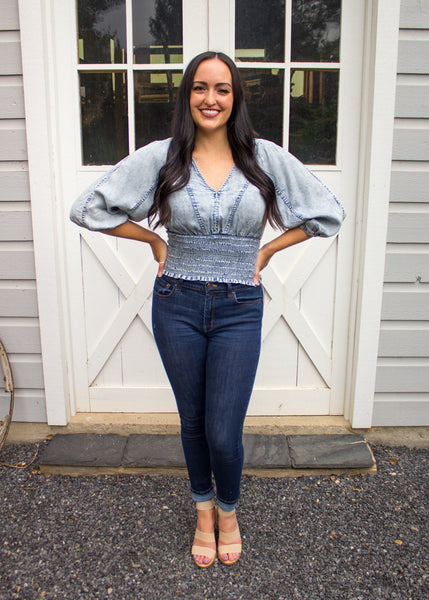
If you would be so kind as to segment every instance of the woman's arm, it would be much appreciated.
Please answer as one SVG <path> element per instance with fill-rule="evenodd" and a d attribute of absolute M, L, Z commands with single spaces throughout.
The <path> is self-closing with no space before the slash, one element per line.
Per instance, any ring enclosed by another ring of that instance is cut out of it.
<path fill-rule="evenodd" d="M 158 276 L 161 276 L 164 269 L 164 265 L 167 257 L 167 244 L 159 235 L 152 231 L 143 227 L 132 221 L 126 221 L 126 222 L 114 228 L 106 230 L 102 230 L 102 233 L 113 236 L 123 238 L 144 242 L 150 244 L 154 258 L 158 263 Z"/>
<path fill-rule="evenodd" d="M 266 267 L 272 257 L 275 253 L 288 247 L 309 239 L 310 236 L 298 227 L 289 230 L 277 237 L 260 248 L 257 257 L 254 279 L 254 284 L 259 286 L 260 275 L 260 271 Z"/>

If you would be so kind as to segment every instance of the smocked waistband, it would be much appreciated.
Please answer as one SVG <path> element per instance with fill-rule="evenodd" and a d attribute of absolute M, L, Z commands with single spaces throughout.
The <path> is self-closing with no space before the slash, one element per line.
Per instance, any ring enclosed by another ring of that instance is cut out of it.
<path fill-rule="evenodd" d="M 254 285 L 253 281 L 256 259 L 260 243 L 259 239 L 218 234 L 206 235 L 188 235 L 176 234 L 169 232 L 169 241 L 168 256 L 166 262 L 164 272 L 167 276 L 197 281 L 208 281 L 226 283 L 241 283 L 247 285 Z"/>

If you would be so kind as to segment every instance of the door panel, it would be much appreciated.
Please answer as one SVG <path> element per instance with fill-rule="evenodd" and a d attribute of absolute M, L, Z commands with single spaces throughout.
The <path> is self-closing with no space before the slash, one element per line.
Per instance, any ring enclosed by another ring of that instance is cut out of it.
<path fill-rule="evenodd" d="M 319 164 L 311 168 L 342 200 L 349 215 L 340 237 L 325 239 L 317 238 L 276 255 L 262 275 L 265 297 L 262 353 L 249 414 L 342 414 L 346 363 L 345 353 L 353 250 L 354 216 L 359 135 L 359 101 L 356 93 L 360 86 L 363 30 L 363 3 L 342 0 L 341 61 L 311 65 L 311 72 L 339 72 L 338 125 L 335 130 L 337 137 L 334 164 Z M 73 376 L 77 381 L 86 380 L 89 398 L 76 397 L 77 410 L 132 412 L 169 412 L 175 410 L 175 402 L 155 346 L 150 325 L 151 293 L 156 268 L 149 248 L 136 242 L 115 239 L 95 233 L 74 228 L 73 236 L 80 236 L 80 253 L 70 254 L 70 271 L 82 268 L 82 287 L 83 311 L 76 310 L 72 302 L 70 317 L 77 328 L 85 330 L 86 346 L 75 363 Z M 263 73 L 276 78 L 281 70 L 283 91 L 280 107 L 281 119 L 274 134 L 287 144 L 292 130 L 288 120 L 291 113 L 290 80 L 292 74 L 309 67 L 309 62 L 291 62 L 290 36 L 293 5 L 288 1 L 284 3 L 285 25 L 285 57 L 277 63 L 243 61 L 244 46 L 237 51 L 238 65 L 252 87 L 253 100 L 261 123 L 270 112 L 269 104 L 264 104 Z M 128 126 L 130 149 L 134 148 L 138 108 L 134 112 L 134 99 L 138 90 L 140 101 L 148 95 L 143 85 L 133 88 L 134 77 L 149 77 L 150 106 L 154 107 L 153 95 L 159 85 L 157 100 L 169 106 L 168 90 L 176 89 L 166 76 L 165 63 L 155 63 L 162 81 L 152 77 L 154 64 L 125 64 L 114 67 L 127 77 Z M 224 10 L 211 10 L 213 0 L 197 4 L 199 12 L 192 16 L 193 1 L 183 0 L 183 10 L 187 20 L 184 29 L 183 54 L 190 57 L 201 50 L 201 34 L 193 52 L 192 25 L 199 31 L 199 16 L 204 5 L 209 16 L 208 39 L 219 39 L 220 48 L 233 56 L 235 52 L 233 35 L 216 35 L 233 13 L 234 1 L 220 0 Z M 81 190 L 109 167 L 83 167 L 79 157 L 74 173 L 74 185 L 63 194 L 69 206 L 73 199 L 71 190 Z M 309 76 L 301 91 L 308 102 L 311 97 L 311 80 Z M 75 62 L 74 69 L 83 73 L 96 68 Z M 268 228 L 263 239 L 269 239 L 276 234 Z M 319 93 L 316 114 L 325 97 Z M 181 70 L 182 64 L 174 63 L 175 73 Z M 106 73 L 112 73 L 112 66 L 105 65 Z M 171 62 L 166 71 L 173 72 Z M 257 107 L 258 94 L 263 94 Z M 127 10 L 133 4 L 127 0 Z M 232 25 L 228 20 L 228 33 Z"/>

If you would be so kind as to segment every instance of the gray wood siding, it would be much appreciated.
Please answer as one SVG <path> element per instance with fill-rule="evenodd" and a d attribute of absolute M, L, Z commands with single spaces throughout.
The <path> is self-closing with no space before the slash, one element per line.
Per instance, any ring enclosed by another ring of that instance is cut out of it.
<path fill-rule="evenodd" d="M 414 425 L 429 425 L 429 419 L 429 55 L 429 0 L 402 0 L 399 43 L 398 72 L 392 164 L 391 196 L 386 255 L 385 276 L 373 421 L 373 426 Z"/>
<path fill-rule="evenodd" d="M 429 4 L 428 0 L 402 0 L 401 6 L 400 25 L 401 29 L 425 29 L 429 28 Z"/>
<path fill-rule="evenodd" d="M 0 336 L 8 352 L 15 380 L 15 400 L 14 421 L 46 422 L 43 374 L 38 316 L 29 185 L 25 128 L 25 116 L 17 0 L 0 0 Z M 0 418 L 9 410 L 9 399 L 0 394 Z"/>

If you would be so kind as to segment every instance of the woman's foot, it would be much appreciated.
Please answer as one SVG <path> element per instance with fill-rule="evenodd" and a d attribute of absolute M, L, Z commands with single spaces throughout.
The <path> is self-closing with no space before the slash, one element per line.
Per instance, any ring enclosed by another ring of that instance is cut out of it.
<path fill-rule="evenodd" d="M 196 502 L 197 512 L 197 525 L 193 545 L 191 551 L 195 562 L 199 567 L 204 568 L 208 567 L 212 565 L 216 557 L 215 525 L 216 517 L 214 501 L 211 500 L 206 502 Z"/>
<path fill-rule="evenodd" d="M 235 510 L 227 512 L 218 507 L 218 522 L 219 528 L 218 551 L 219 560 L 226 565 L 231 565 L 238 561 L 240 557 L 242 548 L 241 539 Z"/>

